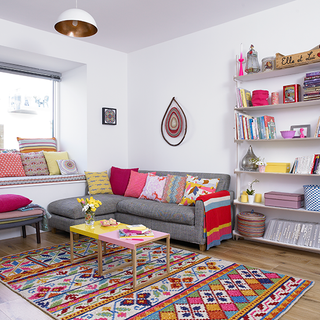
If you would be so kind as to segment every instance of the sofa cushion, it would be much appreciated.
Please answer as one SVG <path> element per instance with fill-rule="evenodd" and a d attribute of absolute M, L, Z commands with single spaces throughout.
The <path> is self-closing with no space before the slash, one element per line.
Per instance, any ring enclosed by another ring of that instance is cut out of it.
<path fill-rule="evenodd" d="M 163 193 L 162 200 L 162 202 L 167 203 L 175 203 L 179 204 L 183 196 L 185 188 L 187 178 L 185 177 L 174 175 L 167 175 L 167 178 Z"/>
<path fill-rule="evenodd" d="M 131 171 L 130 176 L 130 177 L 127 188 L 125 192 L 124 196 L 138 198 L 142 192 L 145 185 L 147 179 L 148 173 L 141 173 L 133 171 Z"/>
<path fill-rule="evenodd" d="M 0 153 L 0 177 L 17 177 L 26 176 L 23 167 L 21 159 L 20 154 L 10 153 Z"/>
<path fill-rule="evenodd" d="M 113 193 L 113 194 L 120 195 L 124 195 L 125 192 L 128 185 L 129 180 L 131 171 L 133 171 L 138 172 L 138 168 L 128 169 L 123 169 L 115 167 L 111 167 L 110 177 L 110 181 Z"/>
<path fill-rule="evenodd" d="M 195 207 L 185 206 L 178 206 L 177 204 L 163 203 L 151 200 L 126 198 L 119 202 L 117 207 L 118 211 L 122 213 L 127 213 L 145 218 L 163 221 L 188 225 L 194 225 Z"/>
<path fill-rule="evenodd" d="M 101 194 L 113 194 L 107 171 L 103 172 L 91 172 L 85 171 L 85 174 L 88 186 L 89 192 L 90 195 Z"/>
<path fill-rule="evenodd" d="M 82 211 L 82 206 L 78 202 L 76 197 L 71 197 L 73 198 L 68 198 L 54 201 L 49 204 L 47 210 L 51 213 L 62 216 L 72 219 L 77 219 L 84 218 L 84 214 Z M 95 213 L 96 216 L 103 215 L 116 212 L 117 210 L 117 206 L 118 202 L 125 198 L 117 195 L 107 194 L 96 194 L 94 197 L 95 200 L 100 200 L 103 204 L 99 207 L 98 207 Z M 82 198 L 89 198 L 89 196 Z"/>
<path fill-rule="evenodd" d="M 31 152 L 48 151 L 57 151 L 57 142 L 56 138 L 31 138 L 33 139 L 27 138 L 23 138 L 17 137 L 17 142 L 18 140 L 20 152 L 25 153 Z"/>
<path fill-rule="evenodd" d="M 74 160 L 56 160 L 59 168 L 62 175 L 65 175 L 78 174 L 78 170 L 76 164 Z"/>
<path fill-rule="evenodd" d="M 23 167 L 26 175 L 29 176 L 49 175 L 49 172 L 47 164 L 44 155 L 42 151 L 39 152 L 21 153 L 21 158 Z"/>
<path fill-rule="evenodd" d="M 162 201 L 163 190 L 166 182 L 166 177 L 163 177 L 157 176 L 151 173 L 148 173 L 146 183 L 140 196 L 138 197 L 141 199 L 146 199 L 151 200 Z"/>
<path fill-rule="evenodd" d="M 43 153 L 45 157 L 48 167 L 51 176 L 52 175 L 60 175 L 60 170 L 56 160 L 67 160 L 69 159 L 68 152 L 48 152 L 44 151 Z"/>

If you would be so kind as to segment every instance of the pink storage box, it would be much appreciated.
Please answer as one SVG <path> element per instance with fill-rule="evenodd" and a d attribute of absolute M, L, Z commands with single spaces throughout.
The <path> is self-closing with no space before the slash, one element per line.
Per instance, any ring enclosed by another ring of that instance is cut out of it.
<path fill-rule="evenodd" d="M 292 193 L 288 193 L 271 191 L 264 194 L 265 201 L 265 205 L 270 206 L 278 207 L 291 208 L 297 209 L 303 207 L 304 205 L 304 194 Z"/>

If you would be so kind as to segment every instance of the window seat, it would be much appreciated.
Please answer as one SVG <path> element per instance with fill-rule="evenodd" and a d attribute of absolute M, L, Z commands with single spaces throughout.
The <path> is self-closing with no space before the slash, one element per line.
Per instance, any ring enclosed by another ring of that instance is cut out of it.
<path fill-rule="evenodd" d="M 78 182 L 76 181 L 82 182 L 86 180 L 85 175 L 83 174 L 75 174 L 71 175 L 56 175 L 34 176 L 12 177 L 5 177 L 0 178 L 0 188 L 3 187 L 15 186 L 28 185 L 51 184 L 67 182 Z"/>

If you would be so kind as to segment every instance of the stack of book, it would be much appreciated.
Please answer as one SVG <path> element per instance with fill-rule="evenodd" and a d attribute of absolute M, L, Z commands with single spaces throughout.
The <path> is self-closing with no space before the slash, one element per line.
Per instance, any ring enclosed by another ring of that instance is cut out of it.
<path fill-rule="evenodd" d="M 314 248 L 320 248 L 320 224 L 308 222 L 301 222 L 285 220 L 277 219 L 272 219 L 269 223 L 263 239 L 284 243 Z"/>
<path fill-rule="evenodd" d="M 152 230 L 141 224 L 137 225 L 128 225 L 126 229 L 119 229 L 119 237 L 123 239 L 140 239 L 154 237 Z"/>
<path fill-rule="evenodd" d="M 306 73 L 306 75 L 304 79 L 304 87 L 303 85 L 304 91 L 304 95 L 303 100 L 305 101 L 316 100 L 320 99 L 320 71 L 318 71 L 314 72 Z"/>
<path fill-rule="evenodd" d="M 239 112 L 235 112 L 235 139 L 246 140 L 269 139 L 276 139 L 276 129 L 275 120 L 273 116 L 263 115 L 265 116 L 256 117 L 250 116 Z"/>
<path fill-rule="evenodd" d="M 236 87 L 236 93 L 237 107 L 240 108 L 247 107 L 251 107 L 252 105 L 251 96 L 251 92 L 245 89 Z"/>
<path fill-rule="evenodd" d="M 320 168 L 319 164 L 320 160 L 320 154 L 314 154 L 312 155 L 299 157 L 295 158 L 295 160 L 290 171 L 290 173 L 297 174 L 320 174 Z"/>

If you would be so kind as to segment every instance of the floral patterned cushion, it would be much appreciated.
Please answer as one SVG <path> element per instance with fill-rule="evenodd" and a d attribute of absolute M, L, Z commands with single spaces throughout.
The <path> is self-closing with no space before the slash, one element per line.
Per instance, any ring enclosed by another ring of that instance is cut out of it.
<path fill-rule="evenodd" d="M 139 199 L 146 199 L 153 200 L 162 201 L 163 190 L 167 179 L 165 176 L 158 176 L 151 174 L 153 173 L 148 173 L 146 183 L 140 196 L 139 195 Z"/>
<path fill-rule="evenodd" d="M 185 187 L 186 185 L 186 181 L 187 177 L 185 177 L 174 175 L 169 175 L 168 173 L 166 183 L 164 189 L 162 198 L 162 202 L 167 203 L 175 203 L 179 204 L 184 194 Z"/>
<path fill-rule="evenodd" d="M 21 153 L 21 158 L 23 167 L 26 175 L 29 176 L 49 175 L 49 172 L 45 158 L 42 151 L 40 152 Z"/>
<path fill-rule="evenodd" d="M 209 193 L 214 193 L 216 189 L 220 179 L 199 179 L 198 177 L 194 177 L 189 175 L 187 175 L 186 187 L 184 193 L 184 195 L 179 205 L 195 205 L 195 202 L 198 197 L 202 195 L 211 194 Z"/>

